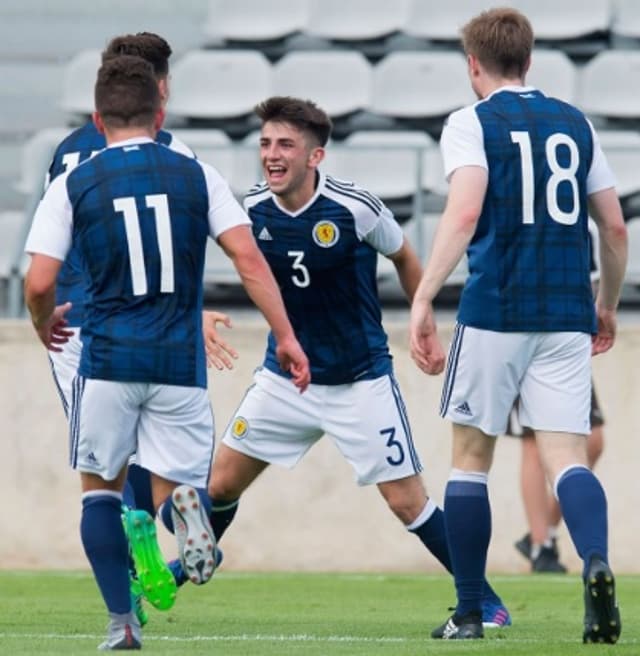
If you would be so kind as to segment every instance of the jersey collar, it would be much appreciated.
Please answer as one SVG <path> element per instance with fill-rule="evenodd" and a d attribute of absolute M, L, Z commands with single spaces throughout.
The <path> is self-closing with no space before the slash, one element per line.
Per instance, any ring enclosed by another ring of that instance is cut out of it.
<path fill-rule="evenodd" d="M 325 183 L 325 177 L 323 173 L 317 170 L 318 177 L 315 191 L 311 198 L 299 209 L 293 212 L 285 208 L 280 204 L 276 195 L 272 193 L 272 198 L 274 203 L 281 212 L 291 217 L 297 217 L 304 213 L 307 209 L 313 205 L 313 204 L 321 194 L 324 189 Z"/>
<path fill-rule="evenodd" d="M 487 100 L 493 96 L 493 95 L 504 91 L 521 93 L 534 91 L 537 89 L 529 85 L 524 86 L 516 85 L 506 85 L 494 90 L 489 95 L 481 100 Z"/>
<path fill-rule="evenodd" d="M 139 137 L 134 137 L 109 144 L 106 148 L 115 148 L 120 147 L 140 144 L 147 143 L 155 143 L 154 140 L 147 136 L 141 136 Z"/>

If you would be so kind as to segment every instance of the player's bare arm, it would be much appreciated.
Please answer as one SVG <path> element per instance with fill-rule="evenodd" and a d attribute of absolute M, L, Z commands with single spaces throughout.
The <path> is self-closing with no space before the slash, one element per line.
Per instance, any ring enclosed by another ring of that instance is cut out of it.
<path fill-rule="evenodd" d="M 402 288 L 410 303 L 418 286 L 422 275 L 422 268 L 416 253 L 405 237 L 401 248 L 396 252 L 388 256 L 395 266 Z"/>
<path fill-rule="evenodd" d="M 58 352 L 62 350 L 61 345 L 67 342 L 73 331 L 66 329 L 67 323 L 64 316 L 71 307 L 71 303 L 55 306 L 55 280 L 61 265 L 61 261 L 46 255 L 36 253 L 32 255 L 31 263 L 25 278 L 25 298 L 36 333 L 47 349 Z"/>
<path fill-rule="evenodd" d="M 614 342 L 616 333 L 616 313 L 625 272 L 627 260 L 627 233 L 619 200 L 614 188 L 610 188 L 595 193 L 589 196 L 589 211 L 596 224 L 599 232 L 601 276 L 596 299 L 596 314 L 598 325 L 598 333 L 593 339 L 592 351 L 593 356 L 611 349 Z"/>
<path fill-rule="evenodd" d="M 238 353 L 221 335 L 218 331 L 217 324 L 221 324 L 227 328 L 232 328 L 232 323 L 230 317 L 224 313 L 216 311 L 203 311 L 202 315 L 203 327 L 203 333 L 208 366 L 212 366 L 220 370 L 226 369 L 230 370 L 233 369 L 233 360 L 238 358 Z"/>
<path fill-rule="evenodd" d="M 225 231 L 218 238 L 219 244 L 233 263 L 241 278 L 248 295 L 262 313 L 269 324 L 277 343 L 276 353 L 282 369 L 291 373 L 293 382 L 301 391 L 305 390 L 310 381 L 309 362 L 296 337 L 287 315 L 277 283 L 264 257 L 258 248 L 249 226 L 240 225 Z"/>
<path fill-rule="evenodd" d="M 475 231 L 486 191 L 488 176 L 485 168 L 474 166 L 468 166 L 455 170 L 451 177 L 449 193 L 446 207 L 437 228 L 430 256 L 413 299 L 410 323 L 410 351 L 412 357 L 420 369 L 429 374 L 434 375 L 441 373 L 444 368 L 445 358 L 444 350 L 437 334 L 437 328 L 432 303 L 446 280 L 463 256 Z"/>

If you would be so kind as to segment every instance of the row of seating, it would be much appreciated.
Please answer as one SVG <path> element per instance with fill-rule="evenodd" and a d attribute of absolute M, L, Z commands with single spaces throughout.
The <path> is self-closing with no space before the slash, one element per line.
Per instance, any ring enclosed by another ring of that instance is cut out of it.
<path fill-rule="evenodd" d="M 210 0 L 208 18 L 204 29 L 208 37 L 245 42 L 268 41 L 301 32 L 314 36 L 343 41 L 358 41 L 377 38 L 397 32 L 430 40 L 458 40 L 460 27 L 471 17 L 487 7 L 487 3 L 481 0 L 449 0 L 436 6 L 424 0 L 348 0 L 271 0 L 268 4 L 258 0 Z M 622 35 L 640 36 L 640 7 L 635 0 L 565 0 L 502 0 L 499 5 L 517 7 L 529 17 L 538 40 L 568 40 L 610 31 Z"/>
<path fill-rule="evenodd" d="M 180 119 L 219 121 L 247 117 L 256 103 L 270 95 L 292 95 L 313 99 L 335 119 L 365 112 L 381 121 L 379 127 L 391 127 L 394 121 L 429 119 L 441 119 L 455 109 L 475 100 L 468 81 L 465 58 L 455 51 L 400 51 L 388 55 L 373 66 L 360 52 L 339 50 L 291 52 L 273 65 L 257 50 L 197 50 L 188 51 L 172 66 L 172 98 L 168 108 L 170 116 Z M 640 119 L 640 50 L 610 50 L 600 53 L 583 67 L 576 67 L 566 55 L 558 50 L 539 49 L 534 52 L 528 82 L 548 94 L 576 104 L 590 115 L 616 119 Z M 93 87 L 100 58 L 98 49 L 80 52 L 69 64 L 65 73 L 61 104 L 67 112 L 89 114 L 93 107 Z M 252 124 L 242 123 L 246 134 Z M 227 122 L 224 127 L 232 134 L 231 124 Z"/>
<path fill-rule="evenodd" d="M 0 212 L 0 229 L 4 236 L 0 254 L 0 281 L 8 279 L 13 260 L 22 247 L 25 218 L 22 212 Z M 204 275 L 205 284 L 209 286 L 218 286 L 239 285 L 240 281 L 231 261 L 215 243 L 210 240 L 207 247 Z M 403 226 L 404 232 L 423 262 L 429 254 L 440 214 L 428 213 L 411 220 Z M 629 237 L 629 262 L 625 277 L 626 285 L 640 285 L 640 216 L 629 219 L 627 226 Z M 378 278 L 381 283 L 392 281 L 397 278 L 392 262 L 380 255 L 378 269 Z M 464 257 L 446 281 L 448 285 L 462 285 L 467 275 L 467 263 Z M 25 256 L 21 258 L 19 268 L 22 275 L 26 272 L 29 259 Z"/>
<path fill-rule="evenodd" d="M 394 131 L 373 130 L 353 132 L 341 142 L 329 142 L 322 168 L 336 177 L 351 180 L 374 193 L 387 202 L 412 197 L 418 191 L 444 198 L 447 188 L 438 144 L 424 132 L 416 130 Z M 253 131 L 240 142 L 233 142 L 224 131 L 216 129 L 175 129 L 172 133 L 189 146 L 200 159 L 215 166 L 228 181 L 235 194 L 240 197 L 262 177 L 258 155 L 259 131 Z M 640 132 L 629 130 L 600 130 L 599 134 L 600 142 L 617 179 L 617 191 L 624 205 L 632 207 L 627 215 L 635 214 L 640 192 Z M 26 142 L 22 150 L 20 178 L 16 183 L 16 188 L 26 195 L 40 194 L 47 165 L 55 147 L 71 129 L 63 127 L 42 130 Z M 409 204 L 408 213 L 413 214 L 414 207 Z"/>

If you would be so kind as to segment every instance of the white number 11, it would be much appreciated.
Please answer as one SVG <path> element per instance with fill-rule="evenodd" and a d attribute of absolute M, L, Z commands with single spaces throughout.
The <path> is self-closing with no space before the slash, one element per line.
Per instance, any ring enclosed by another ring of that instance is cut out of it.
<path fill-rule="evenodd" d="M 138 296 L 147 294 L 148 288 L 139 218 L 135 197 L 121 197 L 113 200 L 114 210 L 123 214 L 127 239 L 132 281 L 133 295 Z M 172 237 L 167 195 L 163 194 L 145 195 L 146 206 L 154 211 L 161 269 L 160 293 L 171 293 L 175 291 Z"/>

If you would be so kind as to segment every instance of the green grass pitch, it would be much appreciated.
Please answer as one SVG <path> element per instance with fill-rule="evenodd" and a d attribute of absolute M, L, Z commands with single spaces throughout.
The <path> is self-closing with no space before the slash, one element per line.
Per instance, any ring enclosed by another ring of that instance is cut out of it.
<path fill-rule="evenodd" d="M 451 579 L 443 576 L 355 574 L 241 574 L 220 572 L 205 586 L 184 585 L 172 610 L 160 612 L 149 607 L 150 623 L 145 627 L 143 651 L 156 655 L 209 655 L 240 656 L 329 655 L 403 656 L 425 654 L 457 654 L 570 656 L 574 654 L 640 654 L 640 576 L 618 576 L 617 589 L 623 623 L 622 637 L 617 645 L 581 645 L 582 604 L 580 579 L 575 576 L 498 576 L 491 579 L 514 615 L 512 628 L 487 631 L 485 640 L 459 643 L 430 640 L 429 631 L 445 619 L 454 597 Z M 94 653 L 105 632 L 106 613 L 90 573 L 30 572 L 0 572 L 0 655 L 74 656 Z"/>

